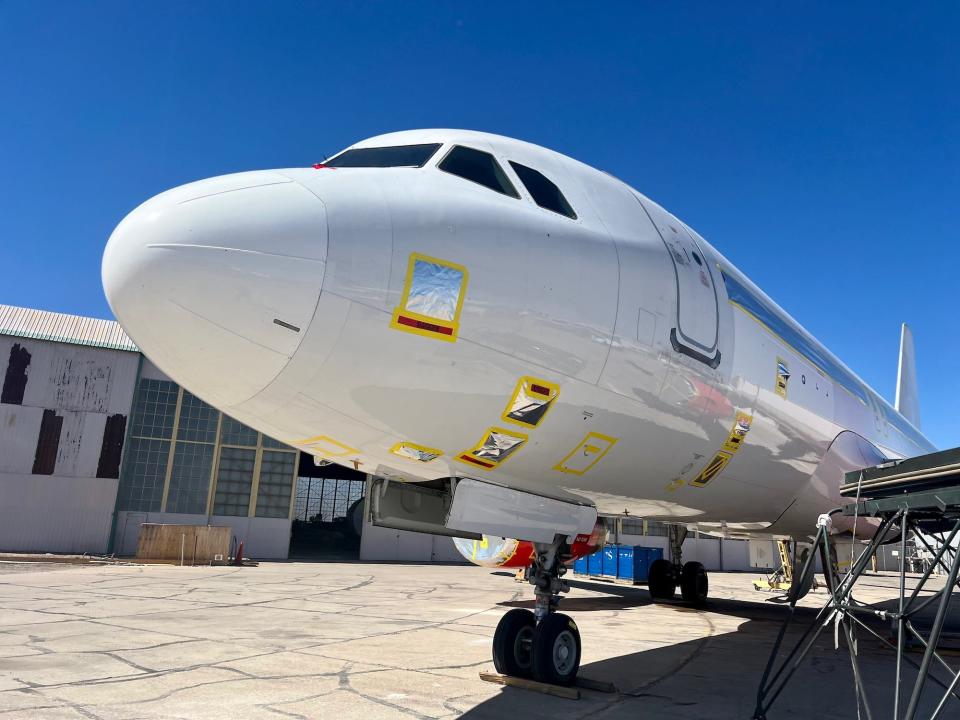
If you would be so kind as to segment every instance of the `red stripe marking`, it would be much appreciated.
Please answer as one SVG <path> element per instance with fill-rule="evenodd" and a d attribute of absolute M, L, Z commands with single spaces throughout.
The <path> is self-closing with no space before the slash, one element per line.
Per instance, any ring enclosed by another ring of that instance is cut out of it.
<path fill-rule="evenodd" d="M 479 465 L 483 467 L 490 468 L 494 467 L 494 464 L 485 462 L 466 454 L 462 454 L 464 455 L 459 456 L 459 459 Z"/>
<path fill-rule="evenodd" d="M 440 334 L 449 335 L 453 335 L 453 328 L 426 322 L 412 318 L 400 315 L 397 319 L 398 324 Z"/>
<path fill-rule="evenodd" d="M 544 395 L 549 396 L 550 392 L 549 388 L 538 384 L 531 384 L 531 390 L 536 393 Z"/>

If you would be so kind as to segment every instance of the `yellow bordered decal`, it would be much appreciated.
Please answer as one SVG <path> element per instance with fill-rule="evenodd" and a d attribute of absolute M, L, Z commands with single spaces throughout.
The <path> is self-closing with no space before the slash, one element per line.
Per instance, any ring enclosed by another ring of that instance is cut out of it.
<path fill-rule="evenodd" d="M 327 457 L 343 457 L 351 455 L 359 454 L 359 450 L 350 446 L 335 440 L 325 435 L 321 435 L 313 437 L 294 441 L 288 443 L 295 446 L 306 446 L 320 455 Z"/>
<path fill-rule="evenodd" d="M 689 484 L 698 487 L 704 487 L 726 467 L 732 457 L 730 453 L 719 451 L 701 471 L 696 478 L 692 479 Z"/>
<path fill-rule="evenodd" d="M 463 451 L 456 456 L 456 460 L 472 467 L 488 470 L 498 467 L 505 462 L 525 445 L 528 439 L 528 435 L 497 427 L 490 427 L 484 433 L 480 441 L 473 447 Z"/>
<path fill-rule="evenodd" d="M 553 469 L 560 472 L 577 475 L 583 475 L 594 467 L 609 451 L 618 440 L 612 437 L 593 432 L 589 432 L 583 440 L 566 455 Z"/>
<path fill-rule="evenodd" d="M 751 426 L 753 418 L 750 414 L 742 412 L 737 412 L 733 425 L 729 434 L 722 446 L 723 450 L 731 454 L 735 454 L 741 447 Z"/>
<path fill-rule="evenodd" d="M 410 460 L 424 463 L 430 462 L 443 455 L 443 451 L 409 442 L 403 441 L 395 444 L 390 450 L 390 452 L 400 457 Z"/>
<path fill-rule="evenodd" d="M 524 376 L 519 379 L 514 391 L 501 416 L 504 421 L 525 427 L 534 428 L 540 424 L 560 394 L 560 385 L 529 376 Z"/>
<path fill-rule="evenodd" d="M 789 367 L 786 361 L 782 358 L 778 356 L 776 359 L 775 393 L 786 400 L 787 392 L 788 381 L 790 377 Z"/>
<path fill-rule="evenodd" d="M 405 283 L 399 305 L 393 310 L 390 328 L 449 342 L 455 342 L 458 334 L 460 316 L 467 289 L 469 273 L 465 267 L 455 263 L 414 252 L 409 257 Z M 432 315 L 415 309 L 419 304 L 419 298 L 427 295 L 429 290 L 447 282 L 447 290 L 456 291 L 456 301 L 441 315 Z M 411 297 L 418 299 L 411 308 Z M 418 270 L 422 271 L 424 278 L 418 277 Z M 422 289 L 416 284 L 423 281 Z"/>

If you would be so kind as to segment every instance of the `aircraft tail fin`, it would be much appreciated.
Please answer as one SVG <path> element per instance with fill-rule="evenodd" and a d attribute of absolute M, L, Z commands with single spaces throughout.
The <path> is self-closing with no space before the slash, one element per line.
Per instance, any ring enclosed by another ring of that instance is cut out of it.
<path fill-rule="evenodd" d="M 912 332 L 907 324 L 902 324 L 895 406 L 896 410 L 915 426 L 919 429 L 920 425 L 919 403 L 917 389 L 915 352 Z"/>

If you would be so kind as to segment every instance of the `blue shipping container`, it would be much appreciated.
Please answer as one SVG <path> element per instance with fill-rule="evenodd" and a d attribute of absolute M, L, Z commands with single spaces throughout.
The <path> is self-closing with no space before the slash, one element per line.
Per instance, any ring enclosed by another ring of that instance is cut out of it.
<path fill-rule="evenodd" d="M 573 570 L 575 575 L 588 575 L 588 555 L 583 557 L 578 558 L 574 561 Z"/>
<path fill-rule="evenodd" d="M 603 554 L 602 551 L 598 551 L 587 557 L 587 567 L 588 575 L 593 576 L 600 576 L 602 573 L 602 558 Z"/>
<path fill-rule="evenodd" d="M 617 577 L 619 564 L 619 545 L 606 545 L 602 550 L 602 566 L 601 575 L 609 577 Z"/>
<path fill-rule="evenodd" d="M 619 562 L 617 578 L 634 582 L 646 582 L 648 578 L 649 568 L 654 561 L 663 557 L 663 548 L 636 546 L 619 546 Z"/>

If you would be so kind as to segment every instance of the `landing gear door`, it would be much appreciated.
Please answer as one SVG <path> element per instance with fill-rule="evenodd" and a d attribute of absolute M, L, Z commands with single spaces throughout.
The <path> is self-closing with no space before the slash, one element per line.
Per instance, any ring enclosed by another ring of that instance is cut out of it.
<path fill-rule="evenodd" d="M 383 477 L 374 477 L 370 483 L 367 506 L 368 517 L 372 525 L 393 529 L 479 540 L 483 537 L 477 532 L 451 530 L 446 526 L 454 493 L 453 484 L 449 481 L 432 481 L 428 483 L 410 483 Z"/>
<path fill-rule="evenodd" d="M 715 368 L 720 360 L 718 345 L 719 312 L 715 279 L 706 257 L 696 240 L 680 222 L 654 203 L 642 198 L 641 203 L 650 216 L 662 239 L 672 262 L 675 274 L 677 298 L 677 311 L 675 327 L 671 329 L 671 339 L 674 349 Z"/>

